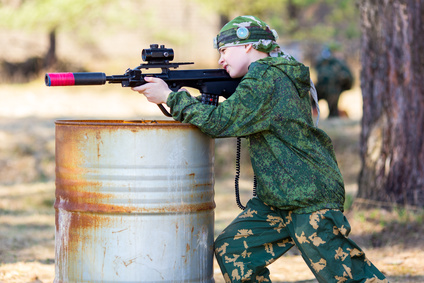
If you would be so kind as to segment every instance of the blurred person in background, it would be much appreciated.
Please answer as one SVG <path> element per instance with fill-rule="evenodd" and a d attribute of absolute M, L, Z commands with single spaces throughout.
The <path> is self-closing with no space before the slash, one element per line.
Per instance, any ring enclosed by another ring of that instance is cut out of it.
<path fill-rule="evenodd" d="M 340 49 L 340 44 L 331 44 L 333 45 L 325 46 L 316 63 L 315 67 L 317 74 L 317 81 L 315 85 L 318 96 L 318 99 L 323 99 L 328 103 L 329 113 L 329 117 L 339 117 L 341 113 L 340 112 L 338 106 L 339 99 L 342 92 L 351 89 L 354 78 L 346 62 L 339 58 L 337 53 Z"/>

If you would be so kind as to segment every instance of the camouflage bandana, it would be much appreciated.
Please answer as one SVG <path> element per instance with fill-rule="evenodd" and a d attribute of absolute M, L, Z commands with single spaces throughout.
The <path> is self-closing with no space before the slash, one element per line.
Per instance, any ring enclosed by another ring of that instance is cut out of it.
<path fill-rule="evenodd" d="M 275 30 L 271 30 L 269 26 L 264 22 L 256 17 L 252 16 L 239 16 L 234 19 L 225 25 L 214 40 L 215 49 L 219 49 L 225 47 L 252 44 L 255 49 L 267 53 L 271 53 L 274 49 L 279 48 L 278 44 L 276 42 L 278 36 Z"/>

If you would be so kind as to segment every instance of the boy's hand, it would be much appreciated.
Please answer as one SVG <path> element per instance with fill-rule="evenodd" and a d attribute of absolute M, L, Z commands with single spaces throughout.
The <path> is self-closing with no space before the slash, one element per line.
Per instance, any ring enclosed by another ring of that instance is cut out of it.
<path fill-rule="evenodd" d="M 133 87 L 132 90 L 135 91 L 139 92 L 140 94 L 144 94 L 148 101 L 157 104 L 166 103 L 167 99 L 169 95 L 172 91 L 170 90 L 168 86 L 162 79 L 154 77 L 145 77 L 144 79 L 147 83 L 143 85 L 137 87 Z"/>

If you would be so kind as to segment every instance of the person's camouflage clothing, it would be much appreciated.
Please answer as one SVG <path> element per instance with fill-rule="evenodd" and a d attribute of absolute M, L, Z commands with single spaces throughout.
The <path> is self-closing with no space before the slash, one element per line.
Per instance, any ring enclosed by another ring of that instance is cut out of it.
<path fill-rule="evenodd" d="M 214 40 L 215 49 L 222 49 L 220 48 L 235 46 L 248 44 L 252 44 L 255 49 L 269 54 L 274 52 L 276 56 L 270 55 L 274 57 L 280 56 L 284 55 L 276 41 L 278 37 L 277 31 L 271 29 L 266 23 L 256 17 L 247 15 L 237 17 L 225 25 Z"/>
<path fill-rule="evenodd" d="M 349 282 L 384 283 L 388 282 L 383 275 L 366 257 L 363 251 L 348 237 L 350 226 L 343 213 L 337 210 L 330 210 L 326 209 L 317 211 L 310 214 L 295 214 L 290 211 L 279 210 L 265 204 L 257 198 L 253 198 L 247 204 L 246 208 L 219 236 L 215 242 L 215 254 L 226 282 L 270 282 L 269 271 L 266 267 L 277 259 L 296 244 L 307 264 L 319 282 L 326 282 L 342 283 Z"/>
<path fill-rule="evenodd" d="M 349 225 L 342 213 L 344 201 L 344 186 L 330 138 L 322 131 L 313 125 L 309 92 L 311 86 L 308 68 L 288 56 L 266 57 L 251 64 L 248 73 L 244 76 L 235 93 L 217 107 L 204 104 L 184 91 L 170 93 L 167 102 L 173 116 L 177 120 L 193 124 L 212 137 L 245 137 L 249 139 L 251 161 L 257 180 L 257 196 L 249 201 L 246 208 L 223 232 L 215 242 L 215 254 L 226 282 L 270 282 L 269 273 L 265 266 L 271 263 L 295 245 L 299 248 L 305 261 L 320 282 L 387 282 L 384 277 L 366 258 L 364 254 L 355 243 L 348 239 Z"/>
<path fill-rule="evenodd" d="M 314 127 L 311 112 L 311 105 L 309 93 L 310 86 L 309 69 L 292 58 L 278 57 L 268 57 L 251 64 L 247 73 L 232 96 L 217 107 L 203 104 L 185 92 L 174 92 L 169 95 L 167 103 L 173 116 L 176 120 L 196 125 L 205 133 L 212 137 L 229 137 L 240 136 L 249 138 L 250 152 L 253 169 L 257 177 L 257 195 L 263 202 L 284 210 L 291 210 L 295 213 L 309 213 L 323 209 L 336 209 L 343 210 L 344 198 L 344 186 L 342 177 L 338 167 L 330 138 L 321 130 Z"/>

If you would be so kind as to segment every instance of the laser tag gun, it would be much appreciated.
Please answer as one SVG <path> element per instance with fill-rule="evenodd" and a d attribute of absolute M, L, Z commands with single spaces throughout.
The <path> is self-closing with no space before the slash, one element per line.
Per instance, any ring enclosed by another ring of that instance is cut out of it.
<path fill-rule="evenodd" d="M 145 84 L 144 77 L 151 76 L 163 79 L 168 85 L 171 90 L 176 91 L 183 87 L 191 87 L 199 90 L 201 94 L 201 102 L 205 104 L 214 105 L 218 105 L 219 95 L 227 98 L 233 94 L 241 79 L 232 79 L 224 69 L 175 70 L 170 70 L 171 68 L 175 69 L 182 65 L 194 64 L 193 62 L 175 63 L 170 63 L 174 58 L 174 53 L 173 49 L 167 48 L 163 45 L 152 44 L 149 49 L 143 49 L 141 55 L 143 61 L 148 62 L 133 69 L 127 69 L 124 75 L 116 75 L 108 76 L 104 73 L 99 72 L 59 73 L 47 73 L 45 76 L 45 82 L 46 86 L 61 86 L 84 85 L 102 85 L 107 82 L 112 83 L 119 83 L 124 87 L 135 87 Z M 142 69 L 161 69 L 162 73 L 146 74 L 142 74 Z M 158 105 L 164 115 L 171 117 L 171 115 L 160 103 Z"/>

